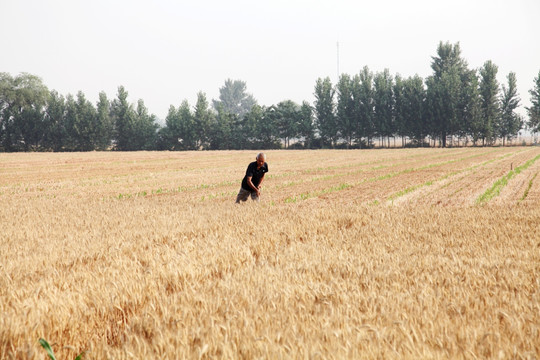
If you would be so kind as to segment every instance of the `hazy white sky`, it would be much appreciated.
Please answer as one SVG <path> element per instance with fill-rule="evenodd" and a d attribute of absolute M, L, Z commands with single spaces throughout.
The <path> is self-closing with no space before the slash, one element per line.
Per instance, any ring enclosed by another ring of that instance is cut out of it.
<path fill-rule="evenodd" d="M 0 71 L 14 75 L 25 72 L 40 76 L 48 87 L 64 95 L 75 94 L 80 90 L 94 103 L 100 91 L 105 91 L 110 99 L 115 98 L 119 84 L 127 89 L 131 103 L 143 98 L 150 112 L 164 120 L 170 105 L 178 106 L 186 98 L 193 107 L 198 91 L 206 93 L 208 100 L 219 97 L 219 89 L 227 78 L 246 81 L 248 90 L 263 105 L 271 105 L 287 99 L 312 102 L 316 78 L 329 76 L 334 84 L 338 78 L 337 43 L 339 41 L 339 69 L 341 73 L 356 74 L 366 65 L 374 72 L 388 68 L 393 75 L 398 73 L 405 77 L 417 74 L 424 78 L 431 74 L 431 56 L 435 56 L 439 41 L 460 42 L 463 56 L 472 68 L 478 68 L 488 59 L 499 65 L 499 82 L 504 83 L 510 70 L 516 73 L 522 106 L 530 106 L 528 91 L 540 70 L 540 45 L 537 21 L 540 14 L 540 0 L 459 0 L 449 1 L 427 0 L 277 0 L 269 1 L 227 0 L 157 1 L 125 0 L 0 0 Z"/>

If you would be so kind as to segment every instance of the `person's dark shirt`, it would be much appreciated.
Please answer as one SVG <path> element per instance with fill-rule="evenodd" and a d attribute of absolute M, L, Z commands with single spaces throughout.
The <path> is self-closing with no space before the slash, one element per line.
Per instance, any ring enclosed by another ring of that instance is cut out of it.
<path fill-rule="evenodd" d="M 248 166 L 246 173 L 242 181 L 242 188 L 251 192 L 256 192 L 248 185 L 247 178 L 250 177 L 253 184 L 256 188 L 259 185 L 262 178 L 267 171 L 268 173 L 268 164 L 265 162 L 261 168 L 257 170 L 257 162 L 251 162 Z"/>

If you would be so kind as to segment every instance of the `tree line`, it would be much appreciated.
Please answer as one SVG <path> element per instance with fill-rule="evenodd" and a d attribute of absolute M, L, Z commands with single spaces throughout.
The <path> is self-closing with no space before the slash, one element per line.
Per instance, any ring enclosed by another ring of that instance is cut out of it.
<path fill-rule="evenodd" d="M 388 70 L 374 73 L 366 66 L 357 75 L 342 74 L 335 85 L 327 78 L 317 78 L 314 90 L 315 101 L 311 104 L 305 101 L 301 104 L 288 100 L 269 106 L 261 106 L 247 90 L 245 81 L 228 79 L 220 90 L 219 99 L 209 102 L 204 93 L 199 92 L 193 108 L 185 99 L 178 107 L 171 105 L 163 126 L 159 126 L 157 117 L 149 112 L 142 99 L 135 104 L 129 103 L 127 90 L 120 85 L 116 98 L 110 100 L 102 91 L 96 104 L 91 103 L 82 92 L 65 96 L 47 88 L 37 76 L 25 73 L 15 76 L 0 72 L 0 151 L 191 150 L 296 148 L 373 148 L 375 140 L 389 147 L 391 139 L 400 138 L 403 146 L 491 145 L 500 139 L 503 143 L 514 138 L 525 126 L 532 132 L 540 132 L 540 73 L 534 80 L 534 87 L 529 91 L 532 105 L 527 110 L 528 120 L 517 113 L 520 101 L 515 72 L 506 76 L 507 83 L 500 85 L 497 80 L 498 66 L 487 60 L 480 69 L 471 69 L 462 57 L 460 45 L 440 42 L 431 63 L 433 73 L 424 80 L 417 75 L 410 77 L 392 76 Z"/>

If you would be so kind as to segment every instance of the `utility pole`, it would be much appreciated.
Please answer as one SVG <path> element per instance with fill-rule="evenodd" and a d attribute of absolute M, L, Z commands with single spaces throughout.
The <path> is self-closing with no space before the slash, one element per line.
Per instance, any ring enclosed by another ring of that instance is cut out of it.
<path fill-rule="evenodd" d="M 340 73 L 339 68 L 339 40 L 337 43 L 337 79 L 336 83 L 339 82 Z"/>

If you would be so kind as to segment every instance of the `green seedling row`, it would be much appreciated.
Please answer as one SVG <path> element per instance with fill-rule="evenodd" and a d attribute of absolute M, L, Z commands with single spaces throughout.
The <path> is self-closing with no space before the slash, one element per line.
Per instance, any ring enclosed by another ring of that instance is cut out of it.
<path fill-rule="evenodd" d="M 478 197 L 476 202 L 480 205 L 489 201 L 493 198 L 499 195 L 502 189 L 507 185 L 509 181 L 524 170 L 526 169 L 539 159 L 540 159 L 540 155 L 537 156 L 512 170 L 511 170 L 505 175 L 499 179 L 489 188 L 481 195 Z"/>

